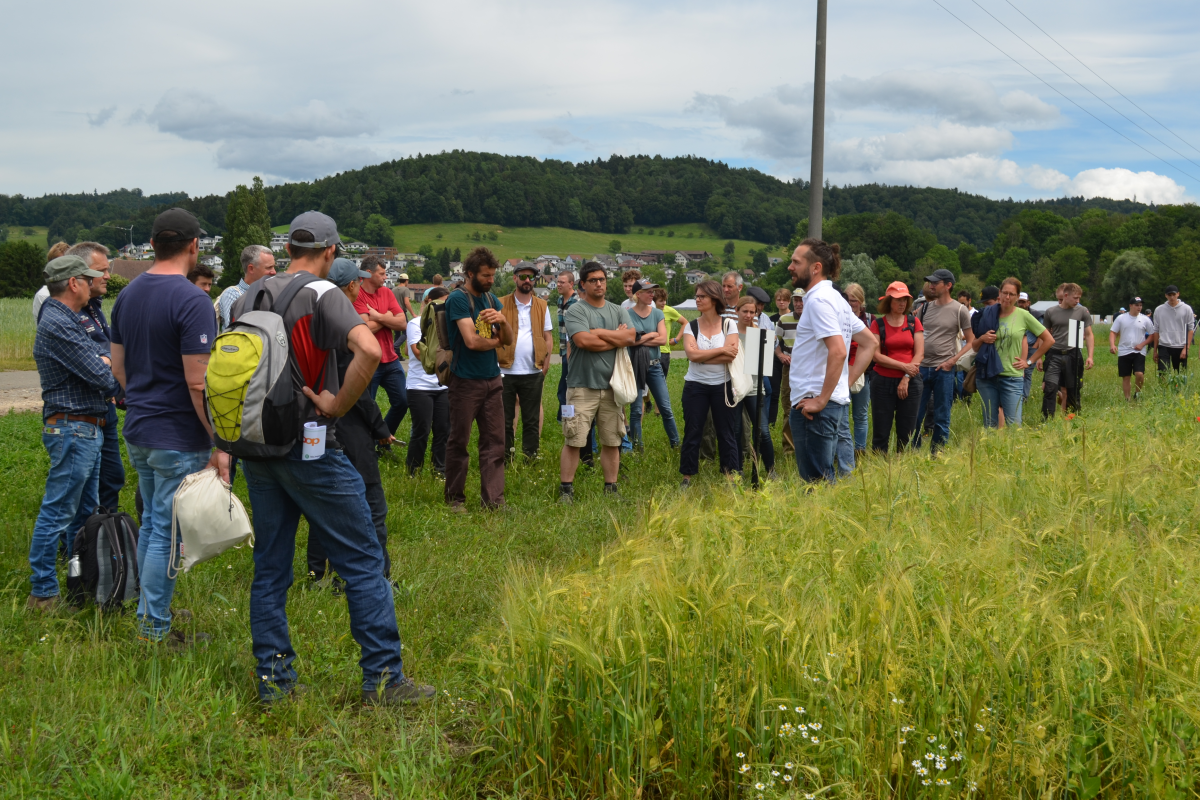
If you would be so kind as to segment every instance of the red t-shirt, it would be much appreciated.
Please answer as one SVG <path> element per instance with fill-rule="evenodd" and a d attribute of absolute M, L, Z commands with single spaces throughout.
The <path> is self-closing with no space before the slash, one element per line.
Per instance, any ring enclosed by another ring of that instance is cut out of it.
<path fill-rule="evenodd" d="M 877 318 L 871 324 L 871 332 L 879 336 L 879 324 L 886 324 L 885 350 L 881 347 L 879 353 L 899 362 L 912 363 L 915 343 L 913 333 L 907 330 L 907 319 L 898 327 L 894 327 L 886 322 L 884 318 Z M 906 374 L 899 370 L 888 368 L 876 363 L 872 368 L 882 376 L 892 378 L 901 378 Z M 923 327 L 921 321 L 914 317 L 914 327 L 916 332 L 923 332 Z"/>
<path fill-rule="evenodd" d="M 390 312 L 400 318 L 404 318 L 402 311 L 392 291 L 386 287 L 382 287 L 374 293 L 368 291 L 364 283 L 360 291 L 357 299 L 354 303 L 355 310 L 360 314 L 368 314 L 368 307 L 373 308 L 381 314 Z M 387 328 L 382 327 L 375 334 L 382 351 L 381 363 L 388 363 L 397 360 L 398 356 L 393 345 L 393 331 Z"/>

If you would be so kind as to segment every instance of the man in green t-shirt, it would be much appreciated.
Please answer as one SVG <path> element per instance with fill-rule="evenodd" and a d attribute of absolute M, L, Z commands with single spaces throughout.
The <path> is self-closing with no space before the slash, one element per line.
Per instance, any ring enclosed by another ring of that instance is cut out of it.
<path fill-rule="evenodd" d="M 580 456 L 580 448 L 585 445 L 594 419 L 597 424 L 597 433 L 601 446 L 601 464 L 604 475 L 606 493 L 616 494 L 620 460 L 620 448 L 625 432 L 624 408 L 617 405 L 610 384 L 616 360 L 616 349 L 634 344 L 636 335 L 627 311 L 606 300 L 607 278 L 605 268 L 595 261 L 585 263 L 579 274 L 583 298 L 566 311 L 564 319 L 571 346 L 566 402 L 563 408 L 564 444 L 560 459 L 560 502 L 573 503 L 573 483 Z"/>
<path fill-rule="evenodd" d="M 475 247 L 463 263 L 466 281 L 462 289 L 454 291 L 445 302 L 448 340 L 453 353 L 448 384 L 450 430 L 446 453 L 445 500 L 453 511 L 465 511 L 465 485 L 469 461 L 468 448 L 473 423 L 478 422 L 478 444 L 482 502 L 485 508 L 496 508 L 504 505 L 504 453 L 505 449 L 503 387 L 496 349 L 514 343 L 514 333 L 501 312 L 499 300 L 491 293 L 499 263 L 487 247 Z"/>

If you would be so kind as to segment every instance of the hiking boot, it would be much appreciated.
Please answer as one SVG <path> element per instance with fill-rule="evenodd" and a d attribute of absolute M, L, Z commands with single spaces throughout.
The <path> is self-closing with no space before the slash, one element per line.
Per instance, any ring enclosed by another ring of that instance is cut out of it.
<path fill-rule="evenodd" d="M 29 610 L 35 610 L 44 613 L 49 613 L 57 609 L 61 602 L 60 596 L 56 595 L 48 597 L 38 597 L 31 594 L 27 598 L 26 608 Z"/>
<path fill-rule="evenodd" d="M 680 489 L 685 490 L 690 488 L 692 484 L 690 477 L 684 477 L 680 483 Z"/>
<path fill-rule="evenodd" d="M 449 511 L 453 514 L 460 515 L 464 515 L 468 513 L 464 503 L 453 503 L 449 505 Z"/>
<path fill-rule="evenodd" d="M 564 505 L 572 505 L 574 502 L 573 492 L 561 491 L 558 499 L 558 503 Z"/>
<path fill-rule="evenodd" d="M 173 628 L 161 642 L 170 650 L 174 652 L 184 651 L 193 648 L 199 644 L 203 644 L 207 645 L 213 638 L 210 634 L 200 632 L 192 633 L 185 633 Z"/>
<path fill-rule="evenodd" d="M 264 697 L 260 696 L 260 702 L 264 706 L 268 708 L 278 703 L 290 700 L 294 700 L 298 697 L 308 693 L 309 689 L 308 685 L 301 683 L 295 683 L 288 691 L 275 691 L 268 697 Z"/>
<path fill-rule="evenodd" d="M 416 705 L 430 701 L 435 697 L 436 691 L 434 687 L 427 685 L 418 685 L 410 678 L 406 677 L 397 683 L 389 685 L 383 690 L 382 694 L 376 690 L 362 691 L 363 702 L 387 706 Z"/>

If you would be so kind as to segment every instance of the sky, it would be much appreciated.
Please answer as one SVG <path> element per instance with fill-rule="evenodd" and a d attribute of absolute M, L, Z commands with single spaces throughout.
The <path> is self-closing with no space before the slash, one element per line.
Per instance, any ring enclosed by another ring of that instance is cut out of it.
<path fill-rule="evenodd" d="M 223 193 L 259 174 L 269 183 L 305 180 L 409 155 L 459 149 L 580 161 L 620 154 L 696 155 L 790 179 L 809 176 L 816 2 L 561 0 L 517 2 L 243 2 L 212 0 L 201 7 L 115 0 L 103 4 L 66 1 L 15 5 L 4 13 L 8 35 L 0 57 L 0 193 L 27 195 L 139 187 L 145 192 Z M 1200 7 L 1192 0 L 1132 4 L 1113 0 L 829 0 L 825 178 L 837 186 L 872 182 L 960 189 L 993 197 L 1105 196 L 1161 203 L 1195 202 L 1200 195 L 1200 149 L 1200 97 Z"/>

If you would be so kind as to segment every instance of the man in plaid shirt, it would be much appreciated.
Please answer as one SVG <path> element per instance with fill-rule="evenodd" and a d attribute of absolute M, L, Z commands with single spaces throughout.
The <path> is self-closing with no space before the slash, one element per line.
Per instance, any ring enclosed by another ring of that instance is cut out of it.
<path fill-rule="evenodd" d="M 77 256 L 63 256 L 50 261 L 44 270 L 49 294 L 39 318 L 34 353 L 42 387 L 44 428 L 43 441 L 51 460 L 44 497 L 33 532 L 29 557 L 31 568 L 31 592 L 26 607 L 48 612 L 58 604 L 60 593 L 55 564 L 58 543 L 80 507 L 93 508 L 98 504 L 99 468 L 109 401 L 118 389 L 108 358 L 79 322 L 79 314 L 90 299 L 92 279 L 105 277 Z"/>

